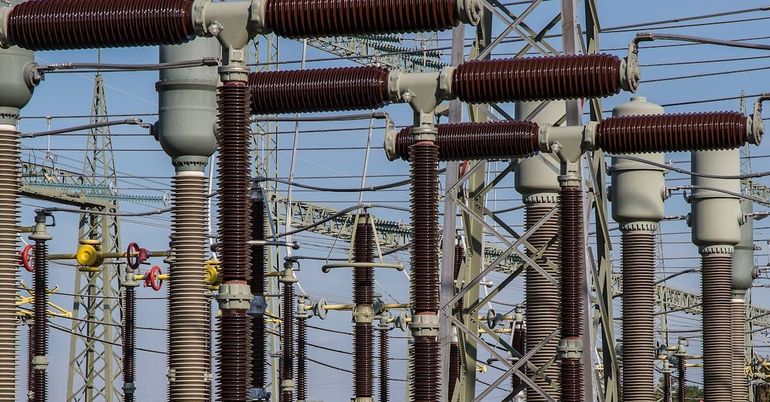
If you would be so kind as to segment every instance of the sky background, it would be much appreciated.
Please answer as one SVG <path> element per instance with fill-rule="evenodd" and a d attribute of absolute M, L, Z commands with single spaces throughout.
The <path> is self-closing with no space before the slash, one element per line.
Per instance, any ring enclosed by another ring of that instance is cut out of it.
<path fill-rule="evenodd" d="M 674 46 L 664 42 L 643 45 L 640 55 L 643 80 L 638 94 L 665 106 L 667 112 L 738 110 L 739 100 L 686 104 L 682 102 L 757 94 L 768 90 L 765 82 L 770 63 L 770 52 L 709 46 Z M 295 180 L 330 187 L 354 187 L 360 184 L 367 143 L 369 120 L 362 121 L 300 124 Z M 119 126 L 112 129 L 120 194 L 168 196 L 173 169 L 167 156 L 147 131 L 137 127 Z M 91 107 L 94 75 L 90 73 L 48 74 L 22 112 L 21 132 L 67 127 L 85 123 L 89 119 L 64 117 L 89 115 Z M 603 28 L 767 6 L 767 1 L 644 1 L 599 1 L 600 18 Z M 157 97 L 154 87 L 158 72 L 105 73 L 107 100 L 110 114 L 142 115 L 147 122 L 156 121 Z M 756 43 L 770 43 L 766 30 L 769 11 L 763 11 L 681 23 L 662 24 L 656 31 L 683 33 L 723 39 L 761 38 Z M 82 170 L 86 136 L 80 134 L 22 141 L 23 159 L 75 171 Z M 138 288 L 138 327 L 138 346 L 155 351 L 165 351 L 166 287 L 159 294 L 148 288 Z M 320 262 L 304 261 L 299 276 L 301 288 L 314 299 L 321 297 L 333 302 L 351 302 L 350 271 L 338 270 L 323 275 Z M 132 240 L 151 250 L 165 250 L 168 245 L 170 214 L 152 217 L 121 219 L 121 250 Z M 665 274 L 698 266 L 697 249 L 690 244 L 689 230 L 682 220 L 663 223 Z M 149 402 L 164 401 L 166 397 L 166 368 L 164 355 L 139 351 L 137 355 L 137 400 Z M 331 402 L 347 400 L 353 386 L 350 373 L 309 363 L 310 399 Z M 373 123 L 367 184 L 387 183 L 405 178 L 409 168 L 405 162 L 387 162 L 381 147 L 384 132 L 380 120 Z M 70 335 L 55 329 L 51 330 L 49 379 L 51 400 L 63 400 L 66 387 Z M 52 229 L 51 253 L 75 252 L 77 244 L 77 215 L 57 212 L 57 226 Z M 326 237 L 304 234 L 295 237 L 303 246 L 294 254 L 309 256 L 345 256 L 348 244 Z M 377 270 L 378 291 L 389 301 L 407 302 L 409 285 L 405 275 L 389 270 Z M 147 48 L 102 50 L 100 59 L 106 63 L 157 63 L 157 48 Z M 330 194 L 294 189 L 294 199 L 318 203 L 340 209 L 357 203 L 358 194 Z M 96 62 L 96 50 L 36 53 L 37 63 Z M 623 57 L 637 28 L 601 34 L 601 49 Z M 405 378 L 406 334 L 397 329 L 393 331 L 391 377 Z M 279 176 L 288 176 L 294 123 L 284 123 L 279 126 Z M 492 210 L 520 205 L 520 197 L 513 188 L 512 179 L 507 179 L 490 195 L 489 204 Z M 310 328 L 310 343 L 349 352 L 352 343 L 348 336 Z M 280 70 L 299 69 L 303 46 L 294 40 L 280 40 Z M 364 195 L 363 200 L 407 207 L 409 198 L 407 186 Z M 309 347 L 310 358 L 347 371 L 352 366 L 349 354 Z M 491 308 L 504 313 L 523 300 L 522 279 L 517 279 L 498 298 Z M 50 286 L 59 286 L 62 293 L 73 293 L 75 267 L 53 263 Z M 537 31 L 559 11 L 559 1 L 545 1 L 525 22 Z M 343 312 L 331 312 L 326 320 L 311 319 L 310 325 L 334 330 L 351 331 L 350 316 Z M 310 47 L 307 52 L 307 68 L 355 65 L 347 60 L 329 60 L 328 54 Z M 768 266 L 767 223 L 756 222 L 757 266 Z M 692 330 L 700 327 L 700 317 L 674 313 L 668 317 L 671 330 Z M 26 381 L 26 329 L 20 329 L 19 399 L 24 394 Z M 670 286 L 699 294 L 699 274 L 682 275 L 668 282 Z M 666 202 L 666 215 L 683 215 L 690 209 L 679 192 Z M 753 171 L 768 170 L 768 152 L 764 145 L 751 150 Z M 410 111 L 403 105 L 393 105 L 386 108 L 400 127 L 411 123 Z M 35 207 L 52 205 L 38 200 L 23 199 L 22 224 L 31 225 Z M 492 54 L 493 58 L 509 57 L 522 46 L 521 41 L 502 44 Z M 383 209 L 373 211 L 378 217 L 408 222 L 408 214 Z M 164 206 L 160 203 L 122 203 L 124 211 L 140 211 Z M 768 307 L 766 288 L 759 287 L 753 291 L 753 303 Z M 679 167 L 689 168 L 689 155 L 681 153 L 665 156 Z M 628 92 L 604 100 L 605 111 L 629 99 Z M 424 46 L 444 48 L 450 46 L 448 31 Z M 404 399 L 404 382 L 391 382 L 393 400 Z M 72 307 L 71 295 L 54 295 L 51 300 L 68 309 Z M 688 184 L 689 179 L 680 174 L 668 174 L 668 185 Z M 697 333 L 688 333 L 692 354 L 699 354 L 700 340 Z M 494 381 L 501 372 L 491 367 L 478 378 L 486 382 Z M 505 217 L 516 229 L 521 228 L 522 214 L 512 212 Z M 751 68 L 755 71 L 688 78 L 692 75 L 732 71 Z M 521 13 L 527 5 L 517 1 L 509 7 L 513 13 Z M 697 64 L 693 62 L 749 57 L 754 59 Z M 51 322 L 69 328 L 72 322 L 56 317 Z M 682 26 L 716 21 L 734 22 L 707 26 Z M 408 253 L 399 253 L 394 259 L 408 264 Z M 700 381 L 700 370 L 692 369 L 689 379 Z M 504 168 L 504 163 L 490 163 L 490 172 Z M 503 278 L 497 273 L 487 278 L 498 284 Z M 22 281 L 31 283 L 31 275 L 22 270 Z M 502 399 L 503 391 L 494 393 L 488 400 Z M 494 29 L 497 34 L 504 28 L 497 18 Z M 620 303 L 615 303 L 615 317 L 621 317 Z M 769 282 L 761 278 L 754 283 L 764 287 Z M 654 64 L 681 62 L 676 66 L 659 66 Z M 558 48 L 562 47 L 557 37 L 550 42 Z M 474 30 L 466 28 L 466 38 L 470 38 Z M 677 78 L 663 81 L 644 82 L 663 78 Z M 502 105 L 511 114 L 513 105 Z M 766 355 L 767 345 L 757 351 Z M 153 263 L 167 267 L 157 258 Z"/>

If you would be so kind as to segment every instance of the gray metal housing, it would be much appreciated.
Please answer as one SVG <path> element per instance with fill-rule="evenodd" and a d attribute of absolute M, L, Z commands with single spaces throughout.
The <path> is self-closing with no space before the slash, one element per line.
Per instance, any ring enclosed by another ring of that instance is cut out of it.
<path fill-rule="evenodd" d="M 525 202 L 540 202 L 555 203 L 559 188 L 558 177 L 560 173 L 560 162 L 557 155 L 550 153 L 540 153 L 532 157 L 520 159 L 516 162 L 515 175 L 515 188 L 521 194 Z M 535 116 L 531 120 L 543 125 L 552 124 L 565 115 L 566 106 L 564 101 L 551 101 Z M 516 102 L 515 116 L 517 120 L 524 120 L 539 106 L 541 102 Z"/>
<path fill-rule="evenodd" d="M 740 242 L 741 238 L 740 220 L 742 216 L 738 197 L 714 189 L 726 191 L 736 194 L 740 193 L 740 181 L 736 179 L 724 179 L 693 176 L 692 181 L 693 189 L 692 194 L 689 198 L 691 205 L 691 211 L 690 220 L 692 228 L 692 242 L 702 249 L 726 247 L 732 252 L 732 247 Z M 739 149 L 708 151 L 696 151 L 691 153 L 691 165 L 692 171 L 702 174 L 725 176 L 739 175 Z"/>
<path fill-rule="evenodd" d="M 741 240 L 735 247 L 732 257 L 732 287 L 733 293 L 743 295 L 751 286 L 753 281 L 756 277 L 756 271 L 754 265 L 754 252 L 755 248 L 753 240 L 753 218 L 749 215 L 753 213 L 753 200 L 740 200 L 741 212 L 744 217 L 741 227 Z"/>
<path fill-rule="evenodd" d="M 165 152 L 172 157 L 172 162 L 178 171 L 189 170 L 203 170 L 209 158 L 216 149 L 217 143 L 215 134 L 217 110 L 216 90 L 218 82 L 217 66 L 204 66 L 200 67 L 162 70 L 156 86 L 159 96 L 159 119 L 153 128 L 153 134 L 159 141 Z M 160 63 L 187 61 L 220 56 L 220 46 L 215 38 L 199 38 L 183 45 L 160 46 Z"/>

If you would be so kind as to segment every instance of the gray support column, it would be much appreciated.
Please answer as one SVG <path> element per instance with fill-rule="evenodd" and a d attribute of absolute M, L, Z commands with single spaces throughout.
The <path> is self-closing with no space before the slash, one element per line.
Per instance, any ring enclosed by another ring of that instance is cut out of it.
<path fill-rule="evenodd" d="M 732 258 L 732 290 L 731 311 L 732 333 L 732 374 L 733 402 L 749 400 L 747 379 L 745 374 L 747 338 L 746 333 L 746 296 L 755 276 L 754 258 L 753 219 L 750 215 L 753 211 L 753 200 L 740 200 L 741 212 L 742 213 L 741 240 L 736 246 Z"/>
<path fill-rule="evenodd" d="M 736 179 L 720 179 L 692 176 L 693 193 L 690 198 L 692 210 L 690 217 L 693 241 L 697 245 L 702 256 L 703 339 L 705 402 L 732 401 L 732 355 L 731 326 L 724 323 L 731 313 L 731 261 L 734 248 L 740 241 L 740 225 L 741 213 L 738 197 L 715 190 L 723 190 L 735 193 L 740 193 L 740 182 Z M 722 175 L 739 175 L 739 149 L 715 151 L 698 151 L 692 153 L 692 170 L 701 174 Z"/>
<path fill-rule="evenodd" d="M 208 342 L 210 336 L 210 302 L 202 274 L 205 261 L 205 244 L 207 232 L 207 208 L 205 167 L 216 146 L 215 136 L 217 67 L 197 67 L 184 69 L 162 70 L 156 88 L 159 94 L 159 120 L 154 129 L 154 134 L 171 158 L 177 172 L 172 181 L 173 200 L 170 273 L 174 279 L 169 286 L 169 389 L 168 398 L 172 401 L 210 401 L 211 372 Z M 220 54 L 219 45 L 215 39 L 198 39 L 187 44 L 176 46 L 160 46 L 160 63 L 216 57 Z"/>
<path fill-rule="evenodd" d="M 17 257 L 16 251 L 19 208 L 20 162 L 20 138 L 16 128 L 20 110 L 30 100 L 35 83 L 29 79 L 28 71 L 34 61 L 32 52 L 13 47 L 9 49 L 0 49 L 0 401 L 16 402 L 17 337 L 16 324 L 16 288 L 18 280 Z"/>
<path fill-rule="evenodd" d="M 623 379 L 623 401 L 650 402 L 655 401 L 654 372 L 654 286 L 654 234 L 659 222 L 664 216 L 665 183 L 662 169 L 646 164 L 613 157 L 611 173 L 612 183 L 610 194 L 613 218 L 619 223 L 622 235 L 623 321 Z M 655 104 L 648 103 L 644 97 L 635 96 L 628 102 L 617 106 L 613 111 L 613 116 L 664 114 L 663 108 Z M 634 154 L 634 156 L 658 163 L 664 163 L 664 153 Z"/>
<path fill-rule="evenodd" d="M 515 187 L 522 196 L 525 207 L 525 226 L 527 230 L 557 206 L 559 187 L 558 179 L 560 164 L 557 156 L 549 153 L 542 153 L 533 157 L 518 160 L 515 172 Z M 534 269 L 528 266 L 525 276 L 525 295 L 527 331 L 525 338 L 526 351 L 531 350 L 554 331 L 559 329 L 559 319 L 558 314 L 560 303 L 558 286 L 552 284 Z M 538 231 L 529 237 L 529 241 L 536 250 L 548 246 L 540 259 L 536 261 L 538 265 L 548 271 L 554 279 L 560 279 L 559 242 L 559 215 L 557 214 L 542 225 Z M 559 333 L 529 359 L 537 367 L 548 366 L 544 376 L 535 377 L 535 383 L 554 397 L 558 396 L 559 360 L 554 360 L 561 337 Z M 542 110 L 530 119 L 541 124 L 555 124 L 565 116 L 564 101 L 554 101 L 545 106 Z M 541 102 L 518 102 L 516 106 L 516 119 L 527 119 L 538 107 Z M 527 387 L 527 402 L 545 401 L 544 397 L 532 389 Z"/>

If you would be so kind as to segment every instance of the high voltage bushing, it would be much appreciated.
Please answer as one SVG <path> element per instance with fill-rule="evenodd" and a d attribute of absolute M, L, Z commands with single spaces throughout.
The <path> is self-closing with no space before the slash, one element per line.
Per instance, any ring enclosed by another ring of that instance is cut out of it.
<path fill-rule="evenodd" d="M 664 201 L 667 196 L 663 168 L 620 158 L 613 158 L 611 172 L 612 185 L 609 191 L 609 198 L 612 202 L 612 217 L 619 223 L 622 234 L 623 322 L 623 376 L 622 391 L 624 399 L 642 402 L 653 402 L 655 398 L 654 379 L 655 357 L 650 351 L 654 349 L 654 259 L 655 253 L 654 233 L 657 229 L 659 221 L 664 218 Z M 613 108 L 613 117 L 649 115 L 655 117 L 664 113 L 663 107 L 647 102 L 644 97 L 635 96 L 628 102 Z M 665 163 L 663 153 L 634 154 L 638 158 L 660 164 Z M 625 135 L 620 129 L 617 134 Z"/>
<path fill-rule="evenodd" d="M 15 45 L 34 50 L 137 46 L 184 43 L 198 36 L 218 36 L 226 29 L 225 35 L 248 37 L 273 31 L 279 36 L 296 37 L 338 36 L 352 34 L 432 31 L 449 29 L 461 22 L 477 24 L 482 3 L 474 0 L 422 0 L 409 2 L 368 0 L 358 1 L 307 1 L 266 0 L 242 1 L 223 4 L 197 0 L 134 0 L 106 3 L 99 0 L 33 0 L 14 7 L 2 19 L 6 21 L 0 28 L 0 42 L 5 46 Z"/>
<path fill-rule="evenodd" d="M 279 402 L 292 402 L 294 393 L 294 315 L 295 311 L 294 306 L 294 292 L 293 285 L 298 281 L 294 274 L 293 265 L 296 260 L 290 257 L 286 257 L 284 264 L 284 270 L 279 279 L 283 287 L 283 293 L 282 344 L 281 371 L 280 396 Z"/>
<path fill-rule="evenodd" d="M 353 309 L 354 333 L 353 347 L 354 353 L 354 401 L 359 402 L 373 402 L 373 331 L 372 324 L 374 316 L 373 304 L 374 282 L 374 267 L 367 267 L 353 268 L 353 301 L 355 305 Z M 353 245 L 354 262 L 359 263 L 373 263 L 374 248 L 375 244 L 373 228 L 368 214 L 363 214 L 358 217 Z"/>
<path fill-rule="evenodd" d="M 252 318 L 252 373 L 250 397 L 254 401 L 268 401 L 271 395 L 266 389 L 266 357 L 265 314 L 267 303 L 264 297 L 265 287 L 266 258 L 264 246 L 254 246 L 251 250 L 251 266 L 252 270 L 251 291 L 254 296 L 248 313 Z M 252 230 L 251 235 L 252 240 L 264 240 L 266 235 L 265 218 L 265 202 L 263 190 L 258 184 L 253 184 L 251 198 L 252 198 L 251 215 Z"/>
<path fill-rule="evenodd" d="M 313 307 L 306 303 L 307 297 L 303 295 L 299 295 L 297 299 L 297 309 L 295 313 L 297 338 L 296 340 L 297 348 L 296 355 L 297 357 L 296 402 L 306 402 L 308 397 L 307 376 L 307 320 L 310 316 L 308 312 Z"/>
<path fill-rule="evenodd" d="M 381 316 L 379 326 L 377 327 L 379 335 L 379 374 L 380 378 L 379 389 L 379 398 L 378 402 L 389 402 L 389 337 L 388 333 L 391 328 L 386 319 L 386 316 Z"/>
<path fill-rule="evenodd" d="M 439 148 L 439 160 L 498 159 L 517 157 L 528 157 L 539 152 L 551 152 L 556 144 L 560 149 L 565 144 L 573 145 L 582 151 L 599 150 L 619 154 L 642 152 L 673 152 L 693 149 L 706 150 L 730 149 L 749 143 L 758 145 L 764 133 L 760 114 L 749 118 L 737 112 L 718 112 L 714 113 L 668 114 L 652 116 L 621 116 L 609 118 L 600 123 L 591 123 L 585 126 L 558 127 L 550 126 L 540 126 L 533 122 L 516 120 L 495 122 L 442 124 L 437 125 L 436 143 Z M 391 160 L 410 159 L 409 147 L 415 142 L 407 128 L 398 133 L 392 132 L 386 134 L 385 145 L 386 156 Z"/>
<path fill-rule="evenodd" d="M 38 402 L 47 402 L 47 373 L 46 369 L 48 365 L 48 319 L 47 315 L 48 293 L 47 285 L 48 281 L 48 246 L 46 242 L 52 239 L 46 228 L 47 217 L 52 215 L 48 212 L 37 210 L 35 218 L 35 228 L 29 239 L 35 240 L 34 253 L 35 257 L 34 264 L 35 269 L 34 276 L 34 354 L 31 363 L 34 371 L 33 386 L 33 401 Z"/>

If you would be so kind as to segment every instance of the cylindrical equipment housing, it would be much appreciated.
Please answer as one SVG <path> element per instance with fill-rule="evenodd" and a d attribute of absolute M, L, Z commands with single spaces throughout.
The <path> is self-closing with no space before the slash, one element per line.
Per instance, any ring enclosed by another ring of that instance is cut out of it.
<path fill-rule="evenodd" d="M 634 222 L 658 222 L 664 218 L 665 181 L 662 168 L 640 162 L 632 161 L 621 158 L 612 158 L 610 198 L 612 202 L 612 215 L 614 220 L 622 224 L 628 224 Z M 616 106 L 613 110 L 613 116 L 659 115 L 664 113 L 663 108 L 658 105 L 647 102 L 645 97 L 633 96 L 629 102 Z M 633 154 L 634 157 L 643 159 L 660 164 L 664 164 L 664 153 L 655 153 Z"/>
<path fill-rule="evenodd" d="M 750 288 L 757 274 L 755 267 L 754 253 L 755 249 L 753 231 L 753 218 L 748 218 L 742 219 L 742 223 L 740 227 L 741 235 L 741 239 L 734 249 L 732 257 L 732 285 L 733 295 L 745 295 L 746 291 Z M 741 213 L 747 217 L 753 213 L 753 200 L 742 199 L 740 202 Z"/>
<path fill-rule="evenodd" d="M 217 69 L 214 65 L 188 68 L 161 70 L 159 80 L 156 84 L 159 105 L 158 109 L 159 115 L 158 121 L 153 127 L 153 134 L 160 143 L 165 152 L 170 156 L 177 170 L 196 170 L 203 171 L 208 159 L 213 153 L 217 145 L 215 133 L 216 127 L 217 105 L 216 90 L 218 79 Z M 187 44 L 159 46 L 159 63 L 167 63 L 215 57 L 220 55 L 220 46 L 215 38 L 200 38 Z"/>
<path fill-rule="evenodd" d="M 515 188 L 522 196 L 524 201 L 556 203 L 556 199 L 559 189 L 558 176 L 560 172 L 560 163 L 557 155 L 550 153 L 540 153 L 534 156 L 517 160 L 514 176 Z M 565 101 L 551 101 L 530 120 L 540 125 L 555 124 L 566 114 Z M 517 102 L 515 110 L 515 120 L 524 120 L 540 106 L 540 102 Z"/>
<path fill-rule="evenodd" d="M 692 242 L 702 249 L 715 246 L 733 246 L 739 243 L 741 236 L 740 224 L 741 214 L 739 200 L 737 196 L 714 190 L 724 190 L 736 194 L 740 193 L 740 181 L 736 179 L 725 179 L 702 177 L 694 174 L 691 181 L 693 186 L 692 193 L 689 198 L 691 205 Z M 735 149 L 714 151 L 696 151 L 691 154 L 691 170 L 700 174 L 727 176 L 738 176 L 740 167 L 739 150 Z"/>
<path fill-rule="evenodd" d="M 0 88 L 4 88 L 0 93 L 0 124 L 16 125 L 19 115 L 19 110 L 27 104 L 31 98 L 34 90 L 35 85 L 30 74 L 34 71 L 35 66 L 33 52 L 16 47 L 6 49 L 0 49 L 0 69 L 3 73 L 0 76 Z"/>

